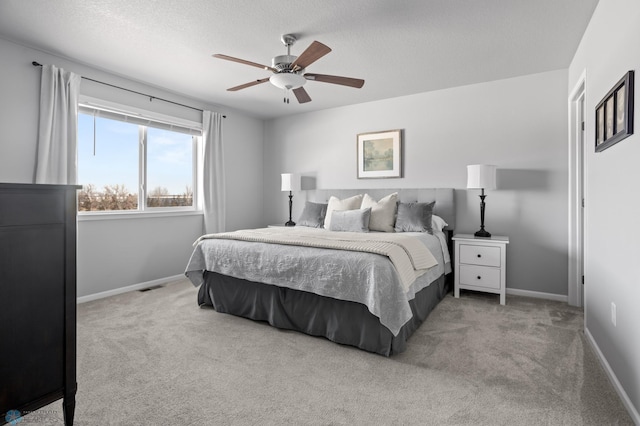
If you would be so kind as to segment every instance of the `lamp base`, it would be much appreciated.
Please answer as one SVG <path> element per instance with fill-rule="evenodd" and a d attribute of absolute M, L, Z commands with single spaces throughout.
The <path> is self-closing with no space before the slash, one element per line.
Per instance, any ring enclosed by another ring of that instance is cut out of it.
<path fill-rule="evenodd" d="M 284 226 L 288 227 L 293 226 L 297 225 L 296 224 L 296 223 L 290 220 L 286 222 Z"/>
<path fill-rule="evenodd" d="M 477 237 L 486 238 L 490 238 L 491 236 L 491 234 L 485 230 L 484 229 L 478 230 L 480 231 L 475 232 L 474 236 Z"/>

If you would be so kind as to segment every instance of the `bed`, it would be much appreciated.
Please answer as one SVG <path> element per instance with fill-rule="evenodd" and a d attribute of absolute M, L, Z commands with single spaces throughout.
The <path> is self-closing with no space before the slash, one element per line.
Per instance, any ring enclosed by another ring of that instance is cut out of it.
<path fill-rule="evenodd" d="M 299 226 L 293 228 L 275 227 L 203 236 L 195 244 L 185 274 L 198 289 L 198 305 L 212 307 L 217 311 L 265 322 L 275 327 L 298 331 L 386 356 L 403 352 L 412 333 L 418 328 L 449 290 L 451 279 L 450 238 L 455 225 L 454 189 L 374 189 L 305 191 L 306 201 L 302 215 L 306 215 L 308 204 L 331 204 L 336 200 L 347 200 L 366 193 L 370 200 L 382 200 L 397 192 L 397 208 L 394 214 L 399 224 L 408 208 L 423 207 L 432 202 L 432 213 L 443 221 L 432 233 L 406 228 L 408 232 L 380 232 L 358 233 L 346 228 L 339 231 Z M 340 211 L 332 215 L 330 228 L 340 227 L 343 214 L 352 216 L 357 213 Z M 358 209 L 359 214 L 369 211 L 372 228 L 379 215 L 370 209 Z"/>

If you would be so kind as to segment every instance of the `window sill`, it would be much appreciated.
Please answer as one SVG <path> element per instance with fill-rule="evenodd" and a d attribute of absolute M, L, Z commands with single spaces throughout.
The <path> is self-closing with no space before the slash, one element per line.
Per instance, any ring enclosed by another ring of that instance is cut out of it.
<path fill-rule="evenodd" d="M 85 213 L 79 212 L 77 216 L 78 222 L 91 221 L 113 220 L 130 219 L 158 218 L 167 217 L 194 216 L 203 216 L 203 210 L 192 210 L 170 211 L 162 210 L 164 211 L 148 212 L 99 212 Z"/>

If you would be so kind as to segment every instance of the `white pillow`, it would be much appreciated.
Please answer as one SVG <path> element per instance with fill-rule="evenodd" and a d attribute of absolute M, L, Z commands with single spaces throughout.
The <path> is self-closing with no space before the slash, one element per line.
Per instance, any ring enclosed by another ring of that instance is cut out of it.
<path fill-rule="evenodd" d="M 324 222 L 324 229 L 330 229 L 330 225 L 332 213 L 335 210 L 355 210 L 360 208 L 362 201 L 363 196 L 364 195 L 360 194 L 355 196 L 341 200 L 334 196 L 331 196 L 328 203 L 327 210 Z"/>
<path fill-rule="evenodd" d="M 432 215 L 432 229 L 435 230 L 442 232 L 444 228 L 449 225 L 442 219 L 442 218 L 436 215 Z"/>
<path fill-rule="evenodd" d="M 377 201 L 367 194 L 364 194 L 362 201 L 361 208 L 371 208 L 371 215 L 369 225 L 369 229 L 373 231 L 394 232 L 395 217 L 397 204 L 397 192 L 395 192 Z"/>

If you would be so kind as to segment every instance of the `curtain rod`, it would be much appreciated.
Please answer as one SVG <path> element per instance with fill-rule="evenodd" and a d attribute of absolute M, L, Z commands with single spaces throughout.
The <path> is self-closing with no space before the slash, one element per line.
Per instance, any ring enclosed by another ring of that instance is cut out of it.
<path fill-rule="evenodd" d="M 202 109 L 183 104 L 169 100 L 150 95 L 129 89 L 108 83 L 89 78 L 87 77 L 81 76 L 81 78 L 90 81 L 94 82 L 119 89 L 133 93 L 147 97 L 151 100 L 156 99 L 162 101 L 180 106 L 202 112 L 204 111 Z M 35 66 L 42 67 L 42 64 L 32 60 L 32 65 Z M 226 118 L 226 114 L 221 117 Z"/>

